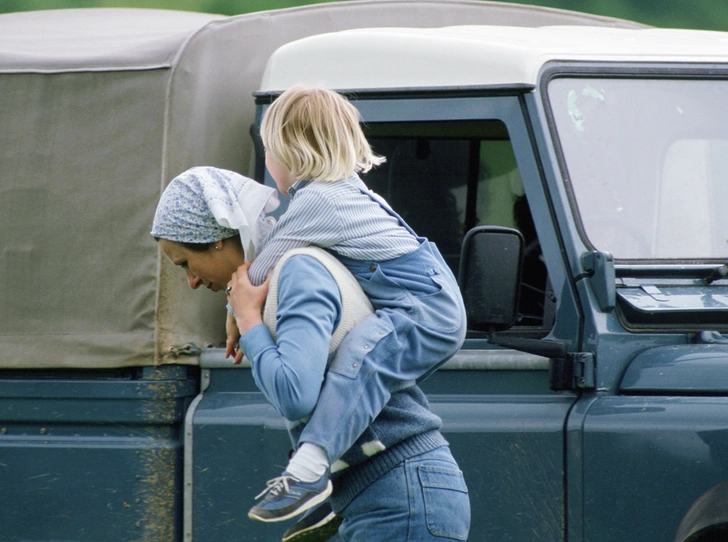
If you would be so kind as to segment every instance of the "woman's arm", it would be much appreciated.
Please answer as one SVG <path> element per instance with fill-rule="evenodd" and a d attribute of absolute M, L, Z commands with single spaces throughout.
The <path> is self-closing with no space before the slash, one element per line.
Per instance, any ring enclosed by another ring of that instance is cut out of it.
<path fill-rule="evenodd" d="M 266 326 L 259 321 L 249 328 L 241 330 L 240 346 L 251 362 L 253 375 L 257 385 L 267 398 L 284 417 L 293 421 L 310 415 L 316 404 L 326 369 L 330 341 L 341 312 L 341 304 L 338 286 L 323 264 L 310 256 L 298 255 L 289 259 L 284 265 L 279 277 L 276 337 L 275 343 Z M 236 296 L 231 294 L 231 304 L 237 316 Z"/>

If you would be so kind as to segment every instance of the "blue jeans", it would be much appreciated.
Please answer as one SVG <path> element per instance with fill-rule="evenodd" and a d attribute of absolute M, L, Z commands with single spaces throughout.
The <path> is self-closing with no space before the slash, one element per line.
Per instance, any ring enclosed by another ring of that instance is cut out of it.
<path fill-rule="evenodd" d="M 391 542 L 467 541 L 470 524 L 470 505 L 468 492 L 462 473 L 446 445 L 407 460 L 385 474 L 361 493 L 343 510 L 337 512 L 343 519 L 339 532 L 332 540 L 338 542 Z"/>
<path fill-rule="evenodd" d="M 357 279 L 375 309 L 375 313 L 364 319 L 344 338 L 329 368 L 314 411 L 298 439 L 299 443 L 308 442 L 324 448 L 335 472 L 338 466 L 334 462 L 353 446 L 357 439 L 383 409 L 393 392 L 423 379 L 457 352 L 464 340 L 466 329 L 465 309 L 457 282 L 435 245 L 425 240 L 415 252 L 385 262 L 360 261 L 338 256 Z"/>

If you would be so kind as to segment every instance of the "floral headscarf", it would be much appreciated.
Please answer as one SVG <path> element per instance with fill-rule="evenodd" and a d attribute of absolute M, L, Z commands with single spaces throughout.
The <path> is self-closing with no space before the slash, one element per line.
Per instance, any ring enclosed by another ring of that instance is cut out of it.
<path fill-rule="evenodd" d="M 279 202 L 276 190 L 232 171 L 210 167 L 193 167 L 171 181 L 164 192 L 157 207 L 151 233 L 154 237 L 182 243 L 211 243 L 240 234 L 246 262 L 252 262 L 264 240 L 275 224 L 275 218 L 264 216 L 278 207 Z"/>

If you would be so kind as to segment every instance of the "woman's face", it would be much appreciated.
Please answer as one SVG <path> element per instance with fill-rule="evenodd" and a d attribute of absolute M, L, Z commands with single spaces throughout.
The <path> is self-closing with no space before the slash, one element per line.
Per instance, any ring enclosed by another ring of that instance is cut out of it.
<path fill-rule="evenodd" d="M 288 190 L 296 181 L 296 180 L 291 171 L 290 171 L 277 161 L 273 157 L 270 153 L 266 152 L 265 155 L 265 161 L 266 167 L 271 176 L 274 180 L 279 191 L 283 194 L 288 194 Z"/>
<path fill-rule="evenodd" d="M 225 289 L 233 274 L 244 261 L 243 252 L 239 244 L 231 240 L 226 239 L 213 244 L 207 250 L 199 252 L 191 250 L 176 242 L 160 239 L 159 243 L 160 247 L 165 254 L 175 265 L 179 266 L 184 270 L 190 287 L 194 289 L 204 286 L 216 293 Z"/>

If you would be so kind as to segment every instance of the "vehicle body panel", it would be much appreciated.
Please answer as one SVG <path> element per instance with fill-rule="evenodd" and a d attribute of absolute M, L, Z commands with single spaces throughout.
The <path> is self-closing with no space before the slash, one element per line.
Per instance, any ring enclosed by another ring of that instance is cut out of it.
<path fill-rule="evenodd" d="M 545 359 L 526 356 L 509 356 L 505 350 L 474 350 L 470 353 L 481 361 L 474 366 L 459 354 L 444 368 L 422 384 L 432 408 L 443 420 L 443 433 L 466 476 L 472 507 L 480 512 L 472 520 L 471 534 L 480 533 L 503 540 L 562 540 L 564 520 L 563 481 L 563 424 L 574 397 L 570 394 L 555 394 L 548 389 L 548 371 Z M 209 371 L 210 382 L 187 427 L 193 434 L 194 475 L 188 481 L 192 488 L 192 541 L 218 540 L 238 536 L 245 531 L 246 540 L 275 540 L 294 520 L 274 525 L 251 522 L 246 518 L 254 496 L 283 467 L 291 444 L 282 418 L 255 387 L 248 368 L 225 368 L 223 352 L 210 348 L 202 356 L 203 371 Z M 490 368 L 483 368 L 485 359 L 490 359 Z"/>

